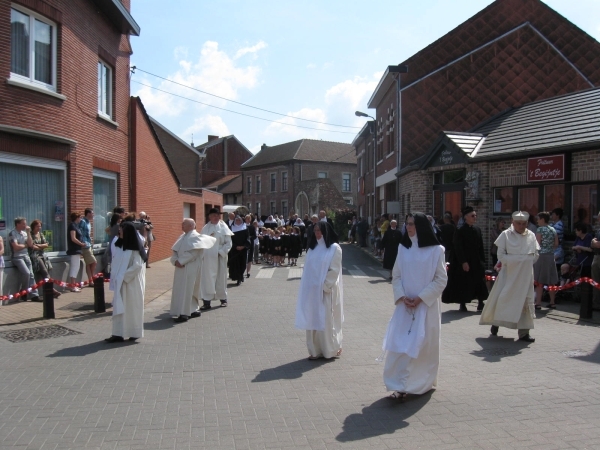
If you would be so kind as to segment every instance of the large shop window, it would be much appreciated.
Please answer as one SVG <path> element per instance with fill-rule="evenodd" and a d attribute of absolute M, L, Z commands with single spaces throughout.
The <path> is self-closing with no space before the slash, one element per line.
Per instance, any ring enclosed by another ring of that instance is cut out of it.
<path fill-rule="evenodd" d="M 558 184 L 556 185 L 550 185 L 544 186 L 544 211 L 550 212 L 556 208 L 564 208 L 565 204 L 565 184 Z"/>
<path fill-rule="evenodd" d="M 43 17 L 26 9 L 12 7 L 11 12 L 11 77 L 27 82 L 41 85 L 55 91 L 56 87 L 56 25 Z"/>
<path fill-rule="evenodd" d="M 598 213 L 597 208 L 597 184 L 590 184 L 586 185 L 572 185 L 572 210 L 573 224 L 580 222 L 591 224 L 595 215 Z"/>
<path fill-rule="evenodd" d="M 66 222 L 68 218 L 65 213 L 66 197 L 66 166 L 65 162 L 23 157 L 22 159 L 11 155 L 4 156 L 0 154 L 0 219 L 6 221 L 6 230 L 0 232 L 6 242 L 7 233 L 14 227 L 14 218 L 20 216 L 26 217 L 28 225 L 35 219 L 42 221 L 42 230 L 50 245 L 48 252 L 66 251 Z M 5 256 L 10 258 L 11 250 L 5 250 Z"/>
<path fill-rule="evenodd" d="M 117 205 L 117 174 L 113 172 L 105 171 L 98 169 L 94 169 L 93 174 L 93 185 L 94 211 L 93 234 L 94 244 L 100 244 L 105 242 L 109 239 L 109 235 L 104 230 L 109 226 L 113 208 Z M 190 217 L 189 215 L 184 217 Z"/>
<path fill-rule="evenodd" d="M 507 187 L 505 188 L 498 188 L 494 189 L 494 213 L 501 214 L 512 214 L 513 210 L 513 187 Z"/>
<path fill-rule="evenodd" d="M 539 207 L 539 188 L 522 188 L 518 190 L 518 209 L 521 211 L 525 211 L 532 215 L 536 215 L 540 212 Z"/>

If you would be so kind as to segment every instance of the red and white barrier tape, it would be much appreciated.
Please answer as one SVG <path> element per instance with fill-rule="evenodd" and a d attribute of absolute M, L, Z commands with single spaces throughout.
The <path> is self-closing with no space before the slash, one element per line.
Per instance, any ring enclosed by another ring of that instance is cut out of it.
<path fill-rule="evenodd" d="M 600 290 L 600 283 L 599 283 L 588 277 L 583 277 L 566 284 L 562 286 L 553 286 L 543 285 L 543 289 L 550 291 L 559 291 L 569 289 L 573 287 L 582 283 L 587 283 Z M 487 275 L 485 277 L 487 281 L 495 281 L 497 277 L 493 276 Z M 541 284 L 540 283 L 534 282 L 535 287 Z"/>
<path fill-rule="evenodd" d="M 3 296 L 0 296 L 0 302 L 8 300 L 17 299 L 21 297 L 25 296 L 32 291 L 37 289 L 42 286 L 46 283 L 51 282 L 61 287 L 82 287 L 87 286 L 91 283 L 89 281 L 85 281 L 78 283 L 67 283 L 60 280 L 55 280 L 51 278 L 46 278 L 40 281 L 29 288 L 16 293 Z M 91 278 L 94 280 L 104 275 L 102 273 L 98 273 Z M 104 282 L 109 282 L 109 279 L 105 279 Z"/>

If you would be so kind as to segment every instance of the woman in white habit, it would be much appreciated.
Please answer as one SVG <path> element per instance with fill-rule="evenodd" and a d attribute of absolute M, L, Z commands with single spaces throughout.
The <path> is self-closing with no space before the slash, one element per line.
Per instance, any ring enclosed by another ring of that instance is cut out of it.
<path fill-rule="evenodd" d="M 341 355 L 342 349 L 343 299 L 342 268 L 342 251 L 338 243 L 338 238 L 331 225 L 326 222 L 320 222 L 314 225 L 314 231 L 309 238 L 308 245 L 309 250 L 306 256 L 297 302 L 295 327 L 306 331 L 307 346 L 310 360 L 314 360 L 322 358 L 330 359 Z"/>
<path fill-rule="evenodd" d="M 440 356 L 439 352 L 440 346 L 441 314 L 440 308 L 441 296 L 447 282 L 444 253 L 444 248 L 440 245 L 426 216 L 422 212 L 406 215 L 406 232 L 402 237 L 392 275 L 395 310 L 389 322 L 383 344 L 383 349 L 386 353 L 383 377 L 388 391 L 393 391 L 389 398 L 396 399 L 403 399 L 409 394 L 423 394 L 436 387 Z"/>
<path fill-rule="evenodd" d="M 123 342 L 126 336 L 132 341 L 143 337 L 145 278 L 147 255 L 140 237 L 133 224 L 129 222 L 121 222 L 118 238 L 113 244 L 111 275 L 109 287 L 114 293 L 113 297 L 112 336 L 106 339 L 107 343 Z"/>

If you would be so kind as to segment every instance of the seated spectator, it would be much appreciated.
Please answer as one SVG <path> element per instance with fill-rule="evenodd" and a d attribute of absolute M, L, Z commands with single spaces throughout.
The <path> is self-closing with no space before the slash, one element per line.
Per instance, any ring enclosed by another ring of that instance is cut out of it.
<path fill-rule="evenodd" d="M 591 246 L 593 237 L 591 233 L 588 233 L 588 226 L 584 223 L 579 223 L 575 225 L 575 233 L 577 237 L 572 248 L 574 255 L 569 262 L 561 265 L 561 286 L 567 283 L 569 274 L 575 269 L 581 267 L 581 277 L 591 277 L 591 267 L 593 258 L 592 257 L 593 251 Z"/>

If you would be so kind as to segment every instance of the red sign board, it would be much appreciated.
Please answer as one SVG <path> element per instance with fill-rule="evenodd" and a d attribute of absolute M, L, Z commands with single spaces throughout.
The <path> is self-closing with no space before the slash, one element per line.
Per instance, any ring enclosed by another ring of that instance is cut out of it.
<path fill-rule="evenodd" d="M 527 182 L 533 182 L 556 181 L 565 179 L 565 157 L 563 153 L 562 155 L 545 156 L 541 157 L 529 158 L 527 160 Z"/>

